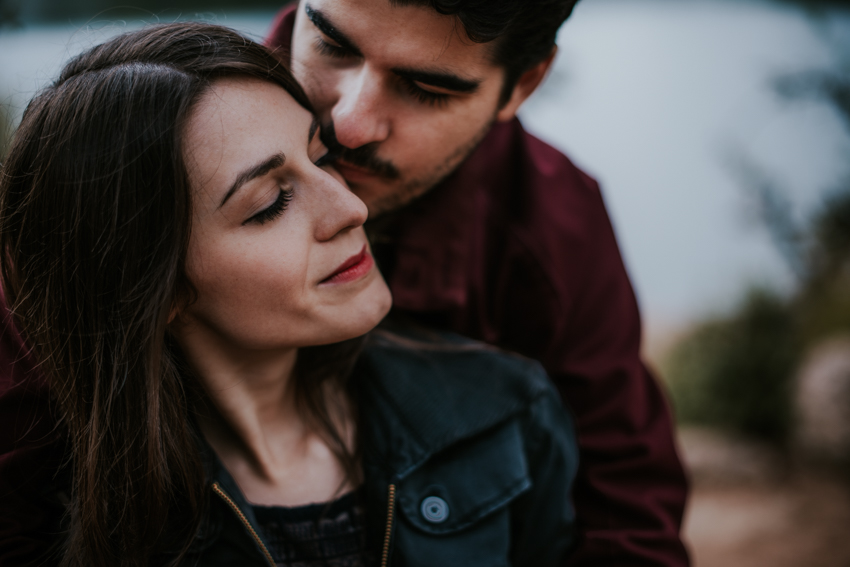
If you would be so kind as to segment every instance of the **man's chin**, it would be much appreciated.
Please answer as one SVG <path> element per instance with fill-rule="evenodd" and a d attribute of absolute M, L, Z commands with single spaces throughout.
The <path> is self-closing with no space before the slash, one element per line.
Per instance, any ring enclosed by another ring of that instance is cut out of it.
<path fill-rule="evenodd" d="M 401 180 L 390 181 L 382 180 L 368 184 L 355 182 L 348 182 L 352 192 L 360 198 L 367 206 L 369 220 L 374 220 L 398 210 L 409 204 L 429 191 L 436 183 L 405 182 Z"/>
<path fill-rule="evenodd" d="M 369 220 L 373 220 L 401 208 L 406 203 L 403 199 L 392 190 L 394 189 L 384 184 L 371 184 L 367 185 L 354 182 L 348 182 L 353 193 L 359 197 L 367 206 Z"/>
<path fill-rule="evenodd" d="M 486 127 L 481 130 L 471 142 L 459 148 L 443 162 L 426 174 L 419 177 L 409 178 L 402 174 L 400 178 L 392 179 L 378 176 L 360 177 L 353 175 L 345 178 L 351 189 L 367 206 L 369 214 L 369 220 L 374 220 L 403 208 L 424 195 L 437 186 L 465 161 L 478 145 L 492 125 L 492 120 Z M 345 170 L 341 167 L 340 172 L 345 177 Z"/>

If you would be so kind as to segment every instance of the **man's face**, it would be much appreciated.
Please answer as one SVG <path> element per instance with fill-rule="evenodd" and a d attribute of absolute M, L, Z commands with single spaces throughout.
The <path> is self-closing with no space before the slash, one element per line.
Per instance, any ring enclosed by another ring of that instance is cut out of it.
<path fill-rule="evenodd" d="M 370 218 L 398 208 L 433 187 L 465 159 L 489 129 L 498 111 L 504 71 L 491 61 L 491 45 L 471 42 L 457 19 L 443 15 L 428 7 L 392 6 L 388 0 L 301 0 L 296 18 L 292 44 L 293 73 L 306 90 L 322 122 L 322 132 L 331 151 L 341 151 L 336 166 L 356 194 L 367 203 Z"/>

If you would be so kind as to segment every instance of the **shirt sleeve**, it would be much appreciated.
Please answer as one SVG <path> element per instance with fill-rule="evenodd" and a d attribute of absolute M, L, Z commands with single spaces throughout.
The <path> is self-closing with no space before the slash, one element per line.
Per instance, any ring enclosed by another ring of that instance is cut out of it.
<path fill-rule="evenodd" d="M 686 567 L 690 562 L 679 535 L 687 492 L 687 481 L 675 447 L 671 414 L 660 386 L 640 358 L 641 324 L 637 303 L 600 193 L 593 179 L 581 176 L 587 188 L 583 228 L 577 233 L 580 243 L 565 241 L 564 246 L 576 251 L 562 284 L 553 288 L 559 310 L 548 341 L 541 345 L 540 358 L 563 398 L 574 411 L 582 459 L 575 487 L 575 500 L 582 537 L 567 565 Z"/>

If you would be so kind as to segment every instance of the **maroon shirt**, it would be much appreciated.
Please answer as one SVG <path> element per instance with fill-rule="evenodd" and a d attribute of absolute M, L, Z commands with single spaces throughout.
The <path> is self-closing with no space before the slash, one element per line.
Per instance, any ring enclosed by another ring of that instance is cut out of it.
<path fill-rule="evenodd" d="M 690 562 L 679 535 L 687 491 L 686 479 L 675 449 L 670 411 L 659 387 L 640 359 L 641 323 L 636 302 L 597 183 L 573 165 L 563 154 L 524 131 L 518 120 L 496 125 L 458 170 L 417 203 L 394 215 L 390 243 L 390 262 L 382 262 L 394 299 L 394 309 L 428 324 L 442 327 L 541 361 L 574 414 L 577 423 L 581 463 L 574 496 L 582 539 L 568 565 L 685 567 Z M 280 11 L 267 42 L 271 46 L 289 47 L 294 19 L 293 6 Z M 378 241 L 376 253 L 385 252 Z"/>
<path fill-rule="evenodd" d="M 641 326 L 637 306 L 597 184 L 557 151 L 524 131 L 518 120 L 495 126 L 472 156 L 457 171 L 426 198 L 402 213 L 394 240 L 394 267 L 388 276 L 396 309 L 425 323 L 449 329 L 541 361 L 575 416 L 580 449 L 580 467 L 574 495 L 582 541 L 569 565 L 658 565 L 682 567 L 688 564 L 687 554 L 678 536 L 688 487 L 675 450 L 670 412 L 658 385 L 640 360 Z"/>

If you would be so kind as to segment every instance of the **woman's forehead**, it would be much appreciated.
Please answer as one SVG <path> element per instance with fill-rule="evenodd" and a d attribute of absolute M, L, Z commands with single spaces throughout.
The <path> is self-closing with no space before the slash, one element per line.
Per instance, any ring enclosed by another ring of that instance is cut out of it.
<path fill-rule="evenodd" d="M 216 129 L 227 129 L 228 136 L 243 130 L 256 135 L 277 127 L 282 122 L 288 126 L 277 133 L 283 135 L 291 134 L 303 139 L 300 132 L 309 128 L 312 121 L 312 114 L 305 109 L 281 86 L 271 82 L 253 78 L 236 77 L 220 79 L 214 82 L 197 102 L 189 120 L 189 128 Z"/>
<path fill-rule="evenodd" d="M 190 116 L 184 136 L 184 151 L 193 185 L 213 187 L 226 183 L 248 164 L 256 162 L 258 157 L 281 153 L 290 157 L 306 152 L 309 133 L 314 122 L 312 114 L 301 106 L 285 89 L 271 82 L 248 78 L 230 78 L 217 81 L 202 96 Z"/>

